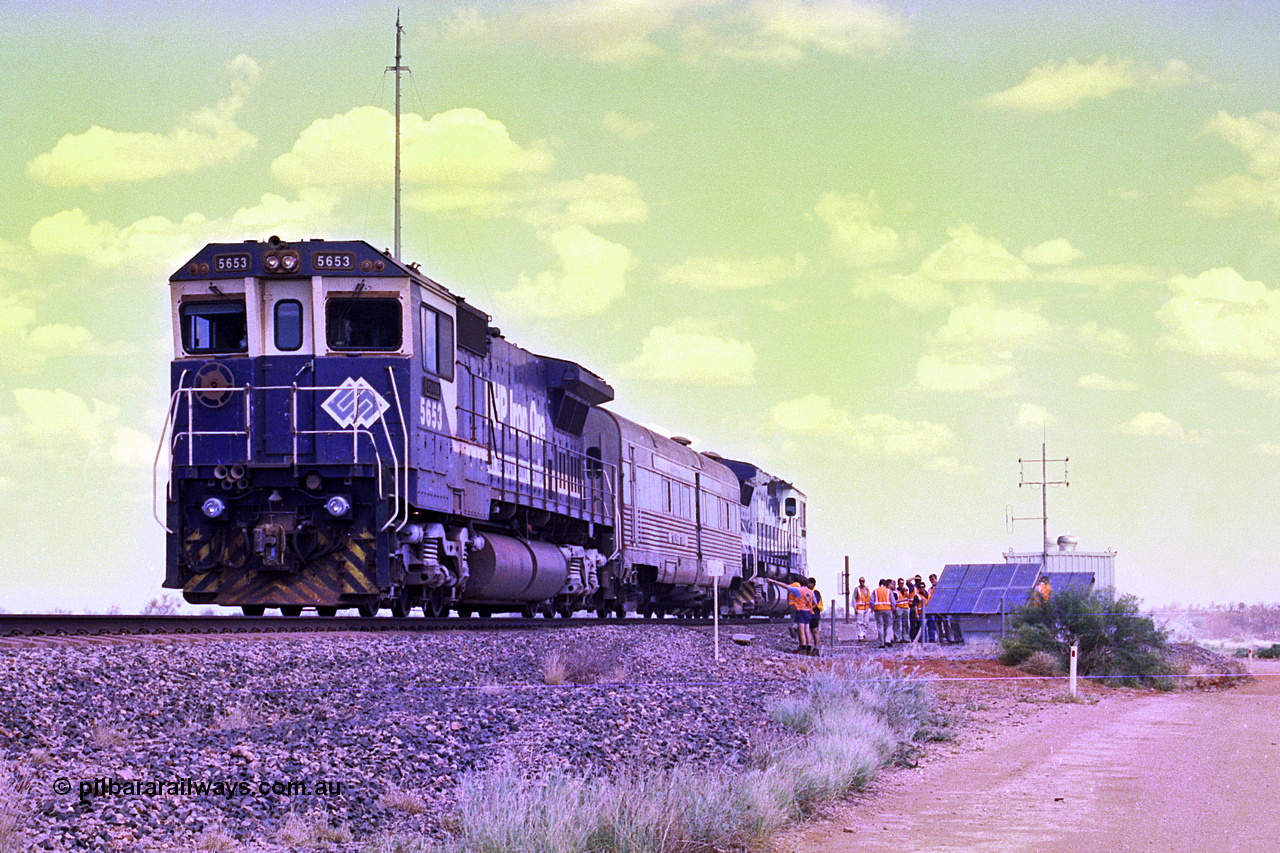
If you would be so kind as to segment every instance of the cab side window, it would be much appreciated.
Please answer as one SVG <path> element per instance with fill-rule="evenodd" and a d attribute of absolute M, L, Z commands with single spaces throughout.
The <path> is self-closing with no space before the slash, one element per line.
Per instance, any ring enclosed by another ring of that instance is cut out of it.
<path fill-rule="evenodd" d="M 452 318 L 422 304 L 421 311 L 421 348 L 423 368 L 429 373 L 447 381 L 454 380 L 454 328 Z"/>

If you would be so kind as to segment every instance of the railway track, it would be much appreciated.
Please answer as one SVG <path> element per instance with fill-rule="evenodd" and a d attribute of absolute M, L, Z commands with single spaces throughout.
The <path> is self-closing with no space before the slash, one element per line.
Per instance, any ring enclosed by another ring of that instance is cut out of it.
<path fill-rule="evenodd" d="M 552 629 L 558 627 L 580 627 L 596 624 L 661 624 L 664 620 L 653 622 L 636 619 L 621 620 L 590 617 L 564 619 L 489 618 L 357 617 L 270 616 L 250 617 L 238 615 L 203 616 L 199 615 L 144 615 L 0 614 L 0 636 L 60 636 L 263 633 L 357 631 L 484 631 Z M 713 623 L 707 619 L 668 621 L 683 626 L 708 626 Z"/>

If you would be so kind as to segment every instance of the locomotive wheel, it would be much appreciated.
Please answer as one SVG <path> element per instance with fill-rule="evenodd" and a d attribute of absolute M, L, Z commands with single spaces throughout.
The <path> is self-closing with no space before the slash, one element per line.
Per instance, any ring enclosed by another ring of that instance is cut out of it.
<path fill-rule="evenodd" d="M 424 598 L 422 605 L 424 616 L 431 618 L 442 618 L 448 616 L 450 608 L 443 589 L 437 588 L 430 591 Z"/>
<path fill-rule="evenodd" d="M 598 608 L 596 612 L 598 618 L 602 620 L 608 619 L 611 614 L 610 607 L 606 604 L 601 604 Z"/>
<path fill-rule="evenodd" d="M 458 617 L 464 619 L 468 619 L 472 616 L 473 612 L 470 607 L 459 607 L 457 610 Z"/>
<path fill-rule="evenodd" d="M 261 605 L 243 605 L 241 608 L 244 616 L 253 617 L 259 617 L 263 615 L 265 611 L 265 607 Z"/>
<path fill-rule="evenodd" d="M 378 612 L 378 605 L 375 603 L 365 603 L 357 606 L 357 610 L 360 616 L 364 618 L 372 618 L 376 616 Z"/>
<path fill-rule="evenodd" d="M 409 615 L 413 605 L 407 589 L 402 589 L 400 593 L 391 605 L 391 611 L 393 616 L 399 618 L 403 618 Z"/>
<path fill-rule="evenodd" d="M 301 605 L 286 605 L 280 607 L 281 616 L 292 617 L 297 617 L 301 615 L 302 609 Z"/>
<path fill-rule="evenodd" d="M 526 605 L 520 609 L 520 616 L 524 619 L 533 619 L 535 614 L 535 608 L 531 605 Z"/>
<path fill-rule="evenodd" d="M 616 607 L 615 614 L 618 619 L 625 619 L 626 615 L 626 605 L 623 599 L 619 598 L 616 603 Z"/>
<path fill-rule="evenodd" d="M 483 607 L 479 609 L 479 615 L 481 619 L 488 619 L 492 617 L 493 613 L 492 608 L 488 607 Z"/>
<path fill-rule="evenodd" d="M 561 605 L 557 608 L 557 613 L 561 618 L 568 619 L 572 617 L 573 612 L 572 606 L 566 603 Z"/>
<path fill-rule="evenodd" d="M 317 606 L 317 612 L 318 616 L 326 618 L 336 617 L 337 608 L 332 606 Z"/>

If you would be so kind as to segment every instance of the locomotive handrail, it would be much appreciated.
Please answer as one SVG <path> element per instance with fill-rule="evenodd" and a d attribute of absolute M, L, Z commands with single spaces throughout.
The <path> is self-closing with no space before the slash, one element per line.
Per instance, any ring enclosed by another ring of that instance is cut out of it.
<path fill-rule="evenodd" d="M 168 502 L 171 483 L 170 473 L 172 468 L 172 444 L 166 438 L 170 432 L 175 419 L 178 402 L 178 391 L 173 391 L 171 397 L 165 421 L 163 425 L 153 465 L 153 516 L 160 525 L 169 534 L 173 533 L 165 521 L 161 520 L 158 508 L 158 469 L 162 450 L 168 449 L 166 456 L 166 503 Z M 188 372 L 185 368 L 179 376 L 179 390 Z"/>
<path fill-rule="evenodd" d="M 407 523 L 409 518 L 408 507 L 409 431 L 400 397 L 394 372 L 390 364 L 386 368 L 401 425 L 404 448 L 404 478 L 405 518 L 395 527 L 398 533 Z M 400 515 L 400 492 L 399 487 L 400 465 L 394 454 L 394 448 L 385 418 L 380 418 L 389 449 L 393 455 L 393 464 L 395 468 L 393 475 L 394 484 L 393 511 L 392 515 L 381 529 L 385 531 Z"/>
<path fill-rule="evenodd" d="M 291 464 L 297 469 L 299 462 L 298 437 L 305 435 L 351 435 L 351 465 L 360 465 L 360 437 L 367 437 L 373 452 L 379 497 L 387 497 L 382 475 L 383 459 L 373 432 L 354 423 L 350 427 L 328 430 L 301 430 L 297 428 L 299 392 L 315 393 L 339 391 L 343 386 L 301 386 L 296 383 L 286 385 L 229 387 L 218 389 L 218 393 L 242 394 L 244 399 L 244 428 L 234 430 L 196 430 L 193 413 L 197 411 L 191 395 L 211 392 L 195 387 L 181 387 L 189 371 L 184 370 L 179 379 L 179 387 L 171 393 L 170 411 L 166 419 L 166 433 L 176 421 L 180 406 L 185 403 L 187 415 L 186 427 L 165 441 L 165 432 L 161 436 L 161 446 L 157 449 L 156 468 L 165 442 L 169 444 L 169 462 L 171 468 L 177 441 L 186 440 L 187 467 L 194 466 L 194 448 L 197 439 L 220 436 L 245 436 L 245 463 L 254 462 L 252 443 L 253 392 L 288 391 L 291 395 L 290 405 L 292 440 Z M 393 495 L 397 507 L 395 515 L 399 514 L 400 485 L 399 480 L 400 462 L 385 419 L 380 417 L 392 464 L 397 474 Z M 407 464 L 408 427 L 399 400 L 398 387 L 393 386 L 397 400 L 397 413 L 405 438 Z M 155 506 L 158 490 L 153 482 L 153 511 L 160 520 Z M 405 472 L 405 488 L 407 493 L 407 466 Z"/>

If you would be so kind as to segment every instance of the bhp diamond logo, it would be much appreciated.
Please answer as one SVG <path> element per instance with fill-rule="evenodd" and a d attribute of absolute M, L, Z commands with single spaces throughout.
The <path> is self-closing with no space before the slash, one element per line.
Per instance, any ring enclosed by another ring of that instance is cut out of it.
<path fill-rule="evenodd" d="M 349 377 L 322 403 L 322 407 L 343 429 L 355 426 L 366 428 L 378 422 L 390 404 L 370 386 L 364 378 L 354 379 Z"/>

